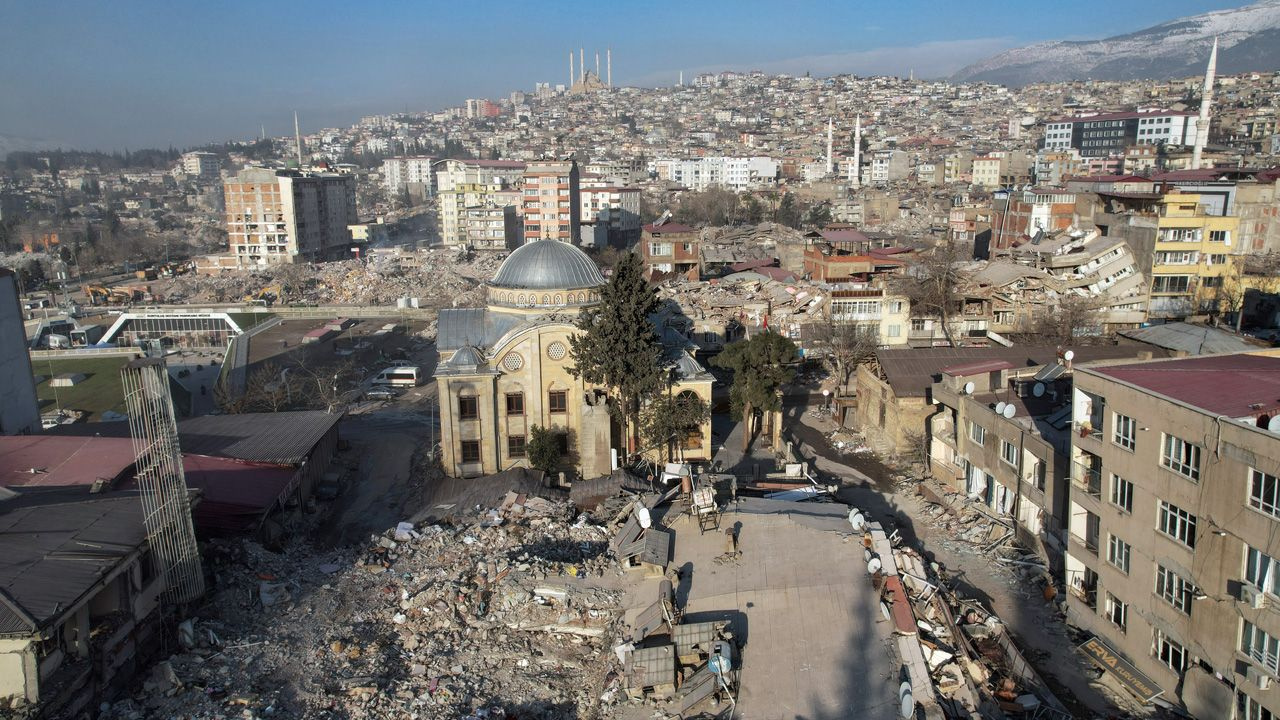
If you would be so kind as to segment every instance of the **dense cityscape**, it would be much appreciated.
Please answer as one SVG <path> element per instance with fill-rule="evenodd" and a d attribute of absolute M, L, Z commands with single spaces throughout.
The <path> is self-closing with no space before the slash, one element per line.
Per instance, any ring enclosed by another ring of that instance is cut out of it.
<path fill-rule="evenodd" d="M 607 46 L 545 50 L 565 64 L 560 78 L 439 109 L 368 115 L 348 127 L 319 128 L 295 111 L 292 133 L 161 149 L 101 151 L 22 140 L 0 166 L 0 580 L 0 716 L 18 718 L 1036 718 L 1275 718 L 1280 705 L 1280 195 L 1279 2 L 1263 2 L 1176 20 L 1103 40 L 1013 48 L 945 78 L 682 70 L 658 87 L 614 83 L 629 58 Z M 1119 60 L 1078 80 L 1057 80 L 1104 46 Z"/>

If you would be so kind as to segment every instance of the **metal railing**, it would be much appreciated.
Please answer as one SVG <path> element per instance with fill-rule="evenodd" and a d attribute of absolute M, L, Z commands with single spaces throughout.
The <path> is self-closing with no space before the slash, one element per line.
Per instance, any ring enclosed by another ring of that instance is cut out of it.
<path fill-rule="evenodd" d="M 1072 483 L 1077 488 L 1096 498 L 1100 498 L 1102 491 L 1102 473 L 1100 469 L 1078 462 L 1072 462 Z"/>

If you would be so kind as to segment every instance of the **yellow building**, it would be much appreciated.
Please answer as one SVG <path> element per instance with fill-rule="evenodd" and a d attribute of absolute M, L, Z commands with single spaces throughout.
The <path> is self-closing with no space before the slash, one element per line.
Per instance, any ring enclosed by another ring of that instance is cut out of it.
<path fill-rule="evenodd" d="M 1237 217 L 1209 215 L 1198 194 L 1184 193 L 1168 193 L 1158 203 L 1157 231 L 1150 273 L 1151 281 L 1148 314 L 1149 319 L 1180 319 L 1195 315 L 1230 311 L 1230 307 L 1221 307 L 1226 286 L 1233 285 L 1238 274 Z"/>
<path fill-rule="evenodd" d="M 437 344 L 441 359 L 435 376 L 440 404 L 442 466 L 447 473 L 459 478 L 491 474 L 515 466 L 528 466 L 526 444 L 533 425 L 551 428 L 560 440 L 565 469 L 590 479 L 611 472 L 612 449 L 623 447 L 620 430 L 611 416 L 603 389 L 585 383 L 570 373 L 569 339 L 577 332 L 575 323 L 580 310 L 600 303 L 599 287 L 606 282 L 593 261 L 574 245 L 545 239 L 521 246 L 505 260 L 487 287 L 487 308 L 453 308 L 440 311 Z M 671 393 L 693 392 L 710 407 L 712 378 L 682 346 L 667 348 L 674 369 Z M 680 448 L 686 461 L 705 461 L 711 458 L 710 420 L 681 439 Z"/>

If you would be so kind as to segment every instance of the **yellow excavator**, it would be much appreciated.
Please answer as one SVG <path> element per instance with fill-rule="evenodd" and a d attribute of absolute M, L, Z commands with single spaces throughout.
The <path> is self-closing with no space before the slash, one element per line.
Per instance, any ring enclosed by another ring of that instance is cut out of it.
<path fill-rule="evenodd" d="M 107 288 L 100 285 L 85 285 L 81 288 L 91 305 L 96 306 L 108 303 L 110 295 L 110 291 Z"/>
<path fill-rule="evenodd" d="M 269 307 L 278 302 L 283 300 L 283 288 L 279 285 L 273 285 L 261 289 L 255 292 L 245 295 L 243 299 L 245 303 L 260 305 Z"/>

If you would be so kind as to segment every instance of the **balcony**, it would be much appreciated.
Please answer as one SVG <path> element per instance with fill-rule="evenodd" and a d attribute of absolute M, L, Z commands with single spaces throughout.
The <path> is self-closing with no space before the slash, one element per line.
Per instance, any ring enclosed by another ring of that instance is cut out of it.
<path fill-rule="evenodd" d="M 1071 539 L 1081 546 L 1094 556 L 1097 556 L 1099 552 L 1099 533 L 1094 533 L 1083 537 L 1074 530 L 1070 534 Z"/>
<path fill-rule="evenodd" d="M 1085 464 L 1078 462 L 1072 462 L 1072 484 L 1074 489 L 1078 489 L 1095 498 L 1101 498 L 1102 490 L 1102 475 L 1100 467 Z"/>

